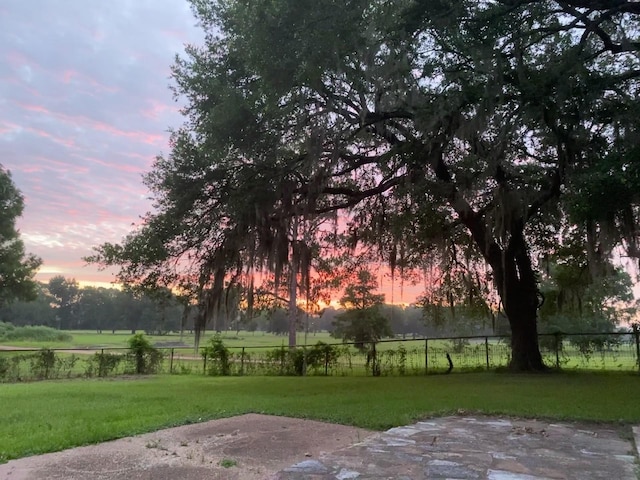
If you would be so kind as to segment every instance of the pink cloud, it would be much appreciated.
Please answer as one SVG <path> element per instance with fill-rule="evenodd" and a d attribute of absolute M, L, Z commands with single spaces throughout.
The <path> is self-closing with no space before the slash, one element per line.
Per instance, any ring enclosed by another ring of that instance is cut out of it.
<path fill-rule="evenodd" d="M 45 138 L 68 148 L 75 148 L 75 143 L 73 140 L 66 138 L 62 138 L 54 135 L 44 130 L 31 127 L 27 127 L 26 130 L 40 137 Z"/>
<path fill-rule="evenodd" d="M 91 128 L 95 130 L 102 131 L 121 138 L 126 138 L 151 145 L 158 145 L 165 142 L 165 138 L 163 135 L 147 133 L 148 132 L 132 131 L 127 131 L 119 129 L 111 125 L 104 123 L 91 120 L 88 122 Z"/>
<path fill-rule="evenodd" d="M 40 167 L 40 171 L 45 170 L 50 170 L 59 171 L 67 173 L 84 174 L 88 173 L 90 171 L 86 166 L 74 164 L 71 164 L 65 161 L 58 160 L 54 158 L 39 155 L 31 157 L 38 162 L 38 166 Z M 28 168 L 27 166 L 24 167 Z"/>
<path fill-rule="evenodd" d="M 20 132 L 23 128 L 19 125 L 14 123 L 10 123 L 5 121 L 0 124 L 0 135 L 10 135 L 14 133 Z"/>
<path fill-rule="evenodd" d="M 65 84 L 69 84 L 73 79 L 75 77 L 78 75 L 78 72 L 71 70 L 65 70 L 62 75 L 63 77 L 63 81 Z"/>
<path fill-rule="evenodd" d="M 25 110 L 49 116 L 59 122 L 63 122 L 74 126 L 81 126 L 84 128 L 107 133 L 112 136 L 129 139 L 138 142 L 156 146 L 161 145 L 166 143 L 166 136 L 164 135 L 140 131 L 127 131 L 116 127 L 110 124 L 89 118 L 81 115 L 73 116 L 58 112 L 54 112 L 41 105 L 27 104 L 17 102 L 20 107 Z M 41 130 L 31 129 L 36 133 L 42 136 L 48 137 L 69 147 L 75 147 L 74 141 L 54 138 L 50 133 Z"/>
<path fill-rule="evenodd" d="M 10 51 L 5 54 L 5 58 L 12 67 L 19 67 L 25 64 L 30 64 L 35 63 L 22 53 L 17 51 Z"/>
<path fill-rule="evenodd" d="M 149 103 L 151 103 L 151 107 L 142 111 L 142 115 L 146 117 L 151 119 L 156 120 L 163 114 L 169 111 L 174 111 L 173 107 L 164 103 L 159 102 L 152 99 Z"/>
<path fill-rule="evenodd" d="M 188 32 L 182 29 L 173 29 L 165 28 L 160 30 L 160 32 L 164 35 L 172 38 L 181 42 L 185 42 L 185 38 L 188 38 Z"/>
<path fill-rule="evenodd" d="M 43 106 L 39 105 L 24 104 L 20 104 L 21 108 L 28 111 L 46 114 L 51 116 L 51 112 Z"/>
<path fill-rule="evenodd" d="M 111 162 L 108 162 L 99 158 L 82 155 L 81 158 L 84 161 L 88 161 L 107 168 L 126 173 L 140 174 L 141 176 L 146 170 L 135 165 Z M 140 155 L 140 158 L 147 159 L 147 157 Z"/>

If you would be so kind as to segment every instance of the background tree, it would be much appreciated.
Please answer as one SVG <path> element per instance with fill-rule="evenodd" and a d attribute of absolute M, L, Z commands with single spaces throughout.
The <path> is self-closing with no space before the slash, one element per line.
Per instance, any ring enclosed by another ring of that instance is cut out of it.
<path fill-rule="evenodd" d="M 61 329 L 72 329 L 77 328 L 77 304 L 80 297 L 80 288 L 78 282 L 74 279 L 68 279 L 63 276 L 59 275 L 51 278 L 48 283 L 48 292 L 51 296 L 56 309 L 57 327 Z"/>
<path fill-rule="evenodd" d="M 38 295 L 36 300 L 28 302 L 18 301 L 0 308 L 0 319 L 18 326 L 31 325 L 43 325 L 66 329 L 102 330 L 143 329 L 149 333 L 159 334 L 181 330 L 183 308 L 176 296 L 167 291 L 164 298 L 157 295 L 133 294 L 129 292 L 111 288 L 80 287 L 74 279 L 68 279 L 62 276 L 55 276 L 46 284 L 38 284 Z M 187 318 L 184 327 L 193 328 L 193 319 Z"/>
<path fill-rule="evenodd" d="M 173 132 L 171 155 L 158 158 L 146 182 L 156 196 L 156 210 L 121 246 L 103 245 L 92 259 L 105 265 L 122 264 L 120 280 L 136 283 L 175 282 L 188 277 L 205 306 L 220 306 L 227 280 L 246 278 L 258 269 L 272 271 L 278 280 L 286 269 L 307 276 L 311 263 L 303 260 L 298 225 L 317 216 L 339 212 L 355 244 L 374 246 L 391 267 L 417 265 L 434 250 L 463 245 L 486 264 L 510 327 L 513 370 L 544 370 L 537 339 L 537 315 L 540 302 L 538 257 L 550 249 L 563 221 L 587 223 L 589 260 L 610 254 L 612 244 L 623 243 L 632 253 L 637 235 L 638 199 L 632 186 L 622 203 L 613 203 L 600 215 L 585 189 L 595 172 L 613 169 L 621 182 L 636 157 L 640 29 L 637 2 L 520 1 L 460 2 L 402 2 L 310 0 L 257 0 L 250 2 L 192 1 L 193 11 L 207 35 L 203 47 L 190 47 L 174 66 L 175 91 L 187 100 L 185 125 Z"/>
<path fill-rule="evenodd" d="M 79 290 L 79 296 L 77 304 L 78 328 L 83 329 L 94 329 L 100 333 L 105 329 L 109 329 L 113 324 L 113 320 L 117 318 L 116 311 L 116 297 L 117 291 L 113 289 L 90 287 L 84 287 Z"/>
<path fill-rule="evenodd" d="M 331 335 L 344 341 L 354 342 L 355 346 L 362 350 L 369 349 L 382 338 L 393 336 L 393 332 L 386 317 L 381 313 L 380 308 L 384 301 L 384 295 L 373 293 L 379 288 L 376 279 L 368 270 L 361 270 L 354 274 L 353 282 L 346 286 L 344 295 L 340 300 L 340 304 L 347 310 L 336 316 L 333 324 L 334 329 Z"/>
<path fill-rule="evenodd" d="M 38 257 L 26 253 L 23 242 L 16 227 L 16 219 L 22 215 L 24 208 L 24 198 L 13 182 L 10 172 L 0 165 L 0 306 L 10 303 L 15 300 L 33 300 L 37 298 L 37 284 L 33 279 L 42 262 Z"/>
<path fill-rule="evenodd" d="M 37 282 L 36 285 L 37 296 L 35 300 L 18 300 L 0 307 L 0 319 L 5 322 L 11 323 L 16 326 L 21 326 L 42 325 L 52 327 L 58 327 L 55 315 L 55 311 L 51 306 L 51 298 L 44 284 Z"/>
<path fill-rule="evenodd" d="M 288 334 L 289 330 L 289 319 L 287 310 L 280 308 L 275 308 L 267 313 L 267 319 L 266 332 L 273 333 L 279 335 L 284 335 Z"/>
<path fill-rule="evenodd" d="M 565 243 L 558 246 L 555 252 L 545 260 L 546 267 L 542 275 L 541 290 L 544 295 L 544 303 L 540 310 L 540 318 L 543 332 L 558 333 L 586 333 L 614 332 L 626 317 L 625 306 L 630 309 L 632 298 L 632 282 L 628 273 L 613 265 L 606 259 L 603 264 L 599 262 L 597 275 L 592 272 L 587 256 L 588 249 L 583 246 L 587 242 L 584 230 L 574 228 L 565 233 Z"/>

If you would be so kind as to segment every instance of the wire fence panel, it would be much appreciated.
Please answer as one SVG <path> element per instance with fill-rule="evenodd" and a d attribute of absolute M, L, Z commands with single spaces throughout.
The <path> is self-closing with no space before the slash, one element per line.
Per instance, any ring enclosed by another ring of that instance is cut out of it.
<path fill-rule="evenodd" d="M 148 352 L 137 352 L 124 348 L 94 349 L 0 349 L 0 381 L 5 383 L 81 377 L 110 377 L 122 375 L 167 373 L 172 374 L 227 375 L 313 375 L 336 376 L 397 376 L 492 370 L 509 366 L 511 353 L 509 336 L 479 336 L 471 337 L 404 339 L 384 340 L 364 348 L 351 344 L 317 344 L 293 348 L 283 347 L 244 347 L 223 350 L 227 353 L 206 355 L 206 350 L 197 351 L 193 348 L 155 348 Z M 538 337 L 540 351 L 547 366 L 565 370 L 639 371 L 640 333 L 635 329 L 631 332 L 557 334 L 543 334 Z"/>

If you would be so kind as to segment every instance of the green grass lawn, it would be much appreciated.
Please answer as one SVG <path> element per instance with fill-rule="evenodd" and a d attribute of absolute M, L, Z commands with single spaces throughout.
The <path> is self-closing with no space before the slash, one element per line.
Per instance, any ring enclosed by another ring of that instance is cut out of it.
<path fill-rule="evenodd" d="M 70 330 L 66 332 L 73 336 L 71 341 L 42 341 L 26 340 L 6 342 L 14 346 L 36 348 L 89 348 L 93 349 L 108 348 L 123 348 L 127 346 L 127 342 L 132 335 L 130 330 L 109 331 L 104 330 L 102 334 L 91 331 Z M 288 346 L 288 336 L 258 331 L 254 332 L 244 331 L 224 331 L 219 334 L 226 346 L 234 352 L 244 347 L 256 351 Z M 163 335 L 148 335 L 147 337 L 151 343 L 161 346 L 176 346 L 181 344 L 187 347 L 194 347 L 194 334 L 186 332 L 182 334 L 174 333 Z M 296 342 L 298 346 L 309 345 L 314 345 L 318 342 L 333 344 L 341 343 L 340 339 L 334 338 L 327 332 L 308 333 L 298 332 Z M 379 350 L 386 350 L 397 348 L 401 342 L 392 341 L 379 344 Z M 409 341 L 409 337 L 404 343 L 407 348 L 424 345 L 424 340 Z M 206 331 L 199 344 L 204 345 L 215 333 Z M 439 340 L 430 340 L 431 345 L 437 344 Z"/>
<path fill-rule="evenodd" d="M 628 374 L 575 374 L 521 375 L 487 373 L 419 377 L 232 377 L 160 376 L 137 379 L 54 381 L 0 386 L 0 461 L 88 444 L 178 425 L 251 412 L 309 418 L 381 430 L 431 416 L 463 411 L 502 415 L 616 422 L 640 422 L 640 376 Z"/>
<path fill-rule="evenodd" d="M 102 334 L 91 331 L 72 331 L 67 331 L 73 337 L 71 341 L 35 341 L 31 340 L 11 341 L 12 346 L 39 348 L 119 348 L 127 346 L 127 342 L 132 335 L 130 330 L 122 330 L 113 332 L 104 330 Z M 232 349 L 239 349 L 243 347 L 256 348 L 275 348 L 288 345 L 288 337 L 265 332 L 231 331 L 225 331 L 220 334 L 226 346 Z M 161 345 L 176 345 L 181 344 L 191 348 L 194 344 L 194 335 L 187 332 L 182 334 L 174 333 L 163 335 L 147 335 L 151 343 Z M 314 344 L 320 341 L 327 343 L 340 343 L 339 339 L 333 338 L 326 332 L 321 332 L 307 335 L 307 344 Z M 297 345 L 305 345 L 305 335 L 302 331 L 297 334 Z M 201 340 L 203 346 L 208 339 L 212 337 L 214 333 L 207 331 Z"/>

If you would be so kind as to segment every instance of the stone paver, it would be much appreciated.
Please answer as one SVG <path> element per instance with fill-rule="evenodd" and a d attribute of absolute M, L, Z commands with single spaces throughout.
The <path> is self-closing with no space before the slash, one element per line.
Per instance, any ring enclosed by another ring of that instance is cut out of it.
<path fill-rule="evenodd" d="M 552 480 L 636 480 L 636 453 L 629 435 L 608 426 L 563 424 L 531 420 L 502 419 L 475 417 L 445 417 L 396 428 L 370 437 L 355 445 L 300 462 L 277 473 L 275 478 L 279 480 L 320 479 L 324 480 L 377 479 L 419 480 L 424 479 Z M 637 428 L 634 433 L 640 434 Z"/>

